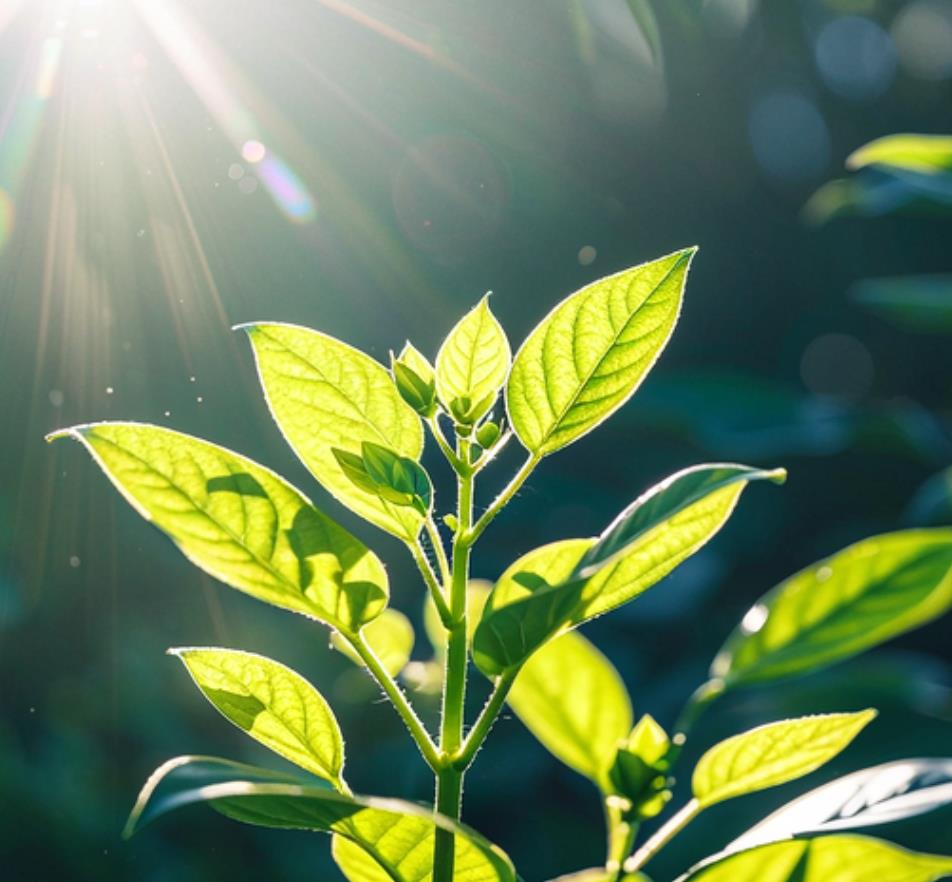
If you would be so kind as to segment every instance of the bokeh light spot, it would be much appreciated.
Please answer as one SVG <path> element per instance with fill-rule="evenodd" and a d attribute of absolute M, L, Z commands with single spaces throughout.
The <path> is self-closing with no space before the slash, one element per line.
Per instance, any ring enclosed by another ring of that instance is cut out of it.
<path fill-rule="evenodd" d="M 815 44 L 815 56 L 818 69 L 824 81 L 833 92 L 847 99 L 858 101 L 869 101 L 884 93 L 894 81 L 897 65 L 896 50 L 888 33 L 872 20 L 859 16 L 843 16 L 833 20 L 822 29 Z"/>
<path fill-rule="evenodd" d="M 580 248 L 577 255 L 578 263 L 583 266 L 588 266 L 592 264 L 597 257 L 597 251 L 595 247 L 590 245 L 585 245 Z"/>
<path fill-rule="evenodd" d="M 920 0 L 920 2 L 906 4 L 893 21 L 892 33 L 902 66 L 912 75 L 926 80 L 942 80 L 952 76 L 952 3 L 932 0 Z"/>
<path fill-rule="evenodd" d="M 827 124 L 814 103 L 799 92 L 788 90 L 778 90 L 763 97 L 754 104 L 749 117 L 749 135 L 755 156 L 762 169 L 772 176 L 790 181 L 797 181 L 816 177 L 822 173 L 830 161 L 831 143 Z"/>
<path fill-rule="evenodd" d="M 260 141 L 254 140 L 250 140 L 244 143 L 241 152 L 242 158 L 247 162 L 254 164 L 262 161 L 265 157 L 267 152 L 265 147 Z"/>
<path fill-rule="evenodd" d="M 874 378 L 874 365 L 872 357 L 865 345 L 854 337 L 844 334 L 832 333 L 819 336 L 809 343 L 802 356 L 800 370 L 804 385 L 815 394 L 852 399 L 861 398 L 869 392 Z"/>
<path fill-rule="evenodd" d="M 4 247 L 12 234 L 15 220 L 15 213 L 14 202 L 8 193 L 2 188 L 0 188 L 0 250 Z"/>

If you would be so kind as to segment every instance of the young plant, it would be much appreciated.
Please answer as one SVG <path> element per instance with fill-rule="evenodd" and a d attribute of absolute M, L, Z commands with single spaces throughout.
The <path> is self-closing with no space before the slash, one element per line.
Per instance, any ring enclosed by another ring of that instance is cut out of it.
<path fill-rule="evenodd" d="M 207 699 L 230 721 L 303 771 L 299 776 L 208 757 L 182 756 L 158 768 L 143 789 L 127 824 L 128 834 L 172 808 L 199 801 L 247 824 L 330 832 L 334 859 L 350 882 L 513 882 L 519 877 L 506 854 L 461 822 L 464 778 L 506 701 L 551 753 L 593 781 L 601 792 L 607 824 L 606 864 L 564 878 L 575 882 L 642 878 L 641 869 L 691 819 L 711 805 L 789 781 L 816 769 L 844 749 L 876 714 L 871 710 L 773 722 L 726 740 L 706 752 L 692 773 L 692 797 L 635 850 L 641 824 L 663 813 L 671 796 L 672 775 L 691 725 L 716 697 L 730 690 L 819 669 L 932 619 L 952 605 L 952 530 L 909 531 L 866 540 L 790 578 L 753 607 L 713 663 L 710 680 L 693 695 L 670 735 L 648 714 L 635 721 L 627 692 L 612 664 L 575 628 L 650 589 L 721 530 L 750 481 L 784 481 L 784 471 L 710 463 L 682 470 L 639 496 L 596 537 L 560 541 L 531 551 L 508 568 L 490 590 L 468 578 L 473 546 L 542 460 L 595 428 L 633 395 L 674 331 L 693 249 L 686 249 L 595 282 L 568 297 L 547 315 L 512 358 L 507 337 L 484 299 L 453 328 L 432 364 L 409 343 L 386 369 L 374 359 L 320 332 L 283 324 L 245 324 L 268 405 L 285 439 L 319 483 L 344 505 L 405 544 L 419 568 L 428 596 L 425 620 L 435 651 L 434 663 L 408 662 L 414 635 L 407 617 L 390 608 L 387 572 L 377 556 L 274 472 L 225 448 L 161 427 L 131 423 L 96 423 L 53 433 L 81 441 L 130 504 L 169 536 L 191 561 L 226 585 L 329 626 L 334 644 L 377 680 L 435 777 L 435 806 L 353 794 L 345 779 L 343 738 L 332 710 L 312 684 L 276 661 L 229 648 L 173 649 Z M 913 807 L 880 785 L 881 769 L 859 773 L 875 800 L 847 817 L 842 789 L 808 796 L 804 807 L 770 819 L 689 874 L 696 880 L 796 879 L 803 882 L 857 879 L 836 868 L 862 866 L 867 878 L 925 882 L 952 871 L 952 859 L 911 853 L 858 836 L 792 837 L 905 816 L 948 800 L 949 761 L 939 768 L 907 764 L 904 791 L 923 785 Z M 477 507 L 476 480 L 512 436 L 526 449 L 525 461 L 495 500 Z M 455 507 L 439 509 L 432 479 L 420 462 L 427 429 L 456 476 Z M 399 680 L 442 693 L 439 731 L 430 732 Z M 464 719 L 470 663 L 491 681 L 490 696 L 474 721 Z M 500 393 L 505 395 L 505 420 L 492 416 Z"/>

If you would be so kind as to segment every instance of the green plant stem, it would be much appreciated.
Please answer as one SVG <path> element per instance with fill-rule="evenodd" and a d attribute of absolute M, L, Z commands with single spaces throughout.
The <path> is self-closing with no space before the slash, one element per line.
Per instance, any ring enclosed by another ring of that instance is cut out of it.
<path fill-rule="evenodd" d="M 466 596 L 469 573 L 470 539 L 474 480 L 471 469 L 467 466 L 458 470 L 457 529 L 453 538 L 450 593 L 451 626 L 447 634 L 440 739 L 440 755 L 445 760 L 456 755 L 462 742 L 468 654 L 466 635 Z M 462 811 L 463 772 L 448 761 L 437 773 L 436 790 L 436 810 L 447 817 L 458 820 Z M 433 882 L 453 882 L 455 841 L 452 832 L 437 828 L 435 835 L 434 850 Z M 469 461 L 470 443 L 460 437 L 457 444 L 457 458 L 461 464 Z"/>
<path fill-rule="evenodd" d="M 623 871 L 623 863 L 633 847 L 636 836 L 639 828 L 638 824 L 625 820 L 622 810 L 613 802 L 611 797 L 606 797 L 603 801 L 607 834 L 607 851 L 605 868 L 611 882 L 617 882 Z"/>
<path fill-rule="evenodd" d="M 469 537 L 470 543 L 475 542 L 500 511 L 512 498 L 518 491 L 541 459 L 538 454 L 531 454 L 507 485 L 492 502 L 469 531 Z"/>
<path fill-rule="evenodd" d="M 439 530 L 431 515 L 425 522 L 425 528 L 430 541 L 434 549 L 444 584 L 448 584 L 451 578 L 449 565 L 442 539 L 440 535 Z"/>
<path fill-rule="evenodd" d="M 479 472 L 487 465 L 495 459 L 508 443 L 513 434 L 511 430 L 506 430 L 500 437 L 490 450 L 485 451 L 473 465 L 474 474 Z"/>
<path fill-rule="evenodd" d="M 406 726 L 430 768 L 436 771 L 442 766 L 442 759 L 436 746 L 415 711 L 406 695 L 382 664 L 362 634 L 358 633 L 344 636 L 360 657 L 370 672 L 389 699 Z"/>
<path fill-rule="evenodd" d="M 454 761 L 454 765 L 465 770 L 471 764 L 497 719 L 516 677 L 518 670 L 508 671 L 497 679 L 493 690 L 490 696 L 465 740 Z"/>
<path fill-rule="evenodd" d="M 413 544 L 408 543 L 408 547 L 422 575 L 435 606 L 444 625 L 448 628 L 452 625 L 452 616 L 441 586 L 432 569 L 418 538 Z"/>
<path fill-rule="evenodd" d="M 695 690 L 683 707 L 676 721 L 672 741 L 672 746 L 668 754 L 669 769 L 672 769 L 678 760 L 692 728 L 707 709 L 725 690 L 725 685 L 721 679 L 713 679 L 704 683 Z"/>
<path fill-rule="evenodd" d="M 426 422 L 438 446 L 456 473 L 458 474 L 465 470 L 466 466 L 446 440 L 439 423 L 439 416 L 435 414 L 427 418 Z"/>
<path fill-rule="evenodd" d="M 626 873 L 633 873 L 639 870 L 700 812 L 701 806 L 697 799 L 692 799 L 655 832 L 635 853 L 624 862 L 623 868 Z"/>

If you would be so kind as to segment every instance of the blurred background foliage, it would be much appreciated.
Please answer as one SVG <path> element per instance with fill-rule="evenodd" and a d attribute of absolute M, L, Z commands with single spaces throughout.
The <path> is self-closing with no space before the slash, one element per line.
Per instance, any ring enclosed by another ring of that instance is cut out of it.
<path fill-rule="evenodd" d="M 169 645 L 216 644 L 265 652 L 307 674 L 337 708 L 347 740 L 352 782 L 357 790 L 428 800 L 428 774 L 389 707 L 329 643 L 325 630 L 210 583 L 128 509 L 76 447 L 46 448 L 44 432 L 83 420 L 133 418 L 176 427 L 244 452 L 288 475 L 330 513 L 388 556 L 395 599 L 421 631 L 414 657 L 427 658 L 417 577 L 402 547 L 329 501 L 293 458 L 267 416 L 245 344 L 228 330 L 231 323 L 268 318 L 317 326 L 383 359 L 408 337 L 429 356 L 458 316 L 488 290 L 515 344 L 558 299 L 592 279 L 691 243 L 701 244 L 676 337 L 640 393 L 600 431 L 545 462 L 478 551 L 474 574 L 492 580 L 520 553 L 551 539 L 590 534 L 655 479 L 691 463 L 725 458 L 791 470 L 784 490 L 754 488 L 720 537 L 642 599 L 586 629 L 625 675 L 637 709 L 669 724 L 729 630 L 756 597 L 801 566 L 875 531 L 952 521 L 950 406 L 950 169 L 851 157 L 859 146 L 889 133 L 952 131 L 952 2 L 948 0 L 672 0 L 560 0 L 546 3 L 341 0 L 130 2 L 123 0 L 8 0 L 0 6 L 0 358 L 5 421 L 0 460 L 0 874 L 8 882 L 337 878 L 323 838 L 234 828 L 210 811 L 188 810 L 124 844 L 117 834 L 143 776 L 168 756 L 193 751 L 275 763 L 215 715 L 164 651 Z M 890 758 L 948 754 L 952 738 L 952 652 L 944 621 L 817 678 L 726 698 L 698 727 L 687 761 L 718 737 L 783 715 L 878 706 L 882 716 L 845 756 L 807 781 L 710 811 L 651 869 L 658 880 L 673 875 L 809 785 Z M 601 817 L 595 790 L 551 758 L 507 715 L 468 776 L 467 819 L 508 851 L 529 882 L 601 860 Z M 887 837 L 921 849 L 948 850 L 948 810 L 890 828 Z M 502 483 L 517 459 L 512 450 L 485 480 Z"/>

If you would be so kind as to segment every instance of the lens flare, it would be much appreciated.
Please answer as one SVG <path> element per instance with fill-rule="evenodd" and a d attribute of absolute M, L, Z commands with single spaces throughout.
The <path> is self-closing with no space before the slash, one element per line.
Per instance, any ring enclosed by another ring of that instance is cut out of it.
<path fill-rule="evenodd" d="M 262 163 L 261 182 L 277 206 L 288 218 L 297 223 L 307 223 L 316 216 L 315 200 L 303 182 L 287 163 L 271 154 L 262 139 L 261 128 L 247 104 L 239 97 L 240 79 L 234 71 L 228 72 L 226 60 L 217 49 L 189 20 L 182 9 L 170 0 L 162 3 L 138 0 L 137 10 L 167 54 L 245 161 L 254 164 Z M 239 84 L 234 89 L 231 83 Z"/>

